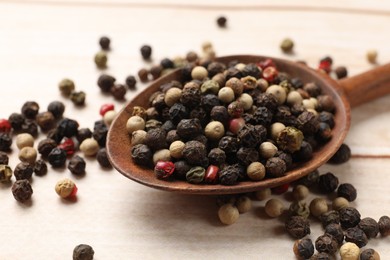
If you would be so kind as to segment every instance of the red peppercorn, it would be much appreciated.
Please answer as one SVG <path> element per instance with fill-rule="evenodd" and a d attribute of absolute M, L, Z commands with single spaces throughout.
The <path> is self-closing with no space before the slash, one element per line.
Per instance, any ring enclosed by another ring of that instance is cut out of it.
<path fill-rule="evenodd" d="M 229 121 L 229 131 L 233 133 L 233 134 L 237 134 L 240 129 L 245 125 L 245 120 L 242 118 L 235 118 Z"/>
<path fill-rule="evenodd" d="M 58 145 L 58 149 L 59 148 L 65 151 L 67 155 L 73 155 L 75 151 L 75 145 L 72 139 L 70 138 L 64 138 L 60 144 Z"/>
<path fill-rule="evenodd" d="M 114 104 L 103 104 L 100 109 L 100 115 L 103 116 L 104 116 L 106 112 L 113 110 L 114 110 Z"/>
<path fill-rule="evenodd" d="M 331 62 L 330 62 L 327 60 L 322 60 L 319 64 L 318 69 L 325 71 L 326 73 L 330 73 L 331 69 Z"/>
<path fill-rule="evenodd" d="M 74 185 L 72 192 L 70 194 L 67 198 L 71 199 L 75 198 L 77 193 L 78 189 L 76 185 Z"/>
<path fill-rule="evenodd" d="M 265 68 L 263 72 L 263 78 L 269 82 L 272 82 L 278 74 L 278 72 L 276 68 L 272 66 L 268 66 L 270 67 Z"/>
<path fill-rule="evenodd" d="M 270 66 L 275 67 L 275 65 L 273 61 L 273 60 L 268 58 L 268 59 L 265 60 L 260 62 L 257 64 L 260 68 L 264 70 L 265 68 L 270 67 Z"/>
<path fill-rule="evenodd" d="M 155 174 L 158 179 L 166 179 L 170 176 L 171 176 L 174 171 L 175 167 L 174 163 L 172 162 L 162 161 L 158 161 L 155 166 L 154 171 Z"/>
<path fill-rule="evenodd" d="M 288 191 L 290 185 L 291 184 L 287 183 L 273 188 L 270 190 L 275 194 L 279 195 L 284 193 Z"/>
<path fill-rule="evenodd" d="M 0 119 L 0 132 L 4 132 L 7 133 L 11 131 L 11 126 L 10 122 L 6 119 Z"/>
<path fill-rule="evenodd" d="M 242 102 L 237 101 L 233 101 L 233 102 L 229 104 L 227 110 L 228 110 L 228 114 L 232 117 L 237 118 L 241 117 L 242 113 L 243 115 L 244 109 L 241 103 Z"/>
<path fill-rule="evenodd" d="M 204 181 L 206 183 L 210 183 L 212 184 L 217 182 L 218 180 L 218 175 L 219 169 L 218 167 L 214 165 L 210 165 L 207 169 L 205 174 Z"/>

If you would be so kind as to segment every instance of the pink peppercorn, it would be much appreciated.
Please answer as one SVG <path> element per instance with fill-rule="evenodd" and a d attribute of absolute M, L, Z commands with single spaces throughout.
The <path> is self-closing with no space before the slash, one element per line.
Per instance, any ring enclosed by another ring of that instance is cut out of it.
<path fill-rule="evenodd" d="M 154 171 L 155 174 L 158 179 L 166 179 L 171 176 L 174 171 L 175 167 L 175 166 L 173 162 L 163 161 L 158 161 L 155 166 Z"/>
<path fill-rule="evenodd" d="M 327 60 L 324 60 L 320 61 L 318 68 L 319 69 L 325 71 L 326 73 L 330 73 L 331 69 L 331 62 Z"/>
<path fill-rule="evenodd" d="M 270 67 L 270 66 L 275 67 L 275 65 L 272 59 L 267 59 L 263 61 L 262 61 L 257 64 L 260 68 L 264 70 L 265 68 Z"/>
<path fill-rule="evenodd" d="M 70 138 L 64 138 L 60 144 L 58 145 L 58 149 L 59 148 L 65 151 L 67 155 L 73 155 L 75 151 L 75 145 L 72 139 Z"/>
<path fill-rule="evenodd" d="M 103 104 L 100 109 L 100 115 L 103 116 L 104 116 L 106 112 L 113 110 L 114 110 L 114 104 Z"/>
<path fill-rule="evenodd" d="M 275 79 L 278 74 L 278 72 L 276 68 L 272 66 L 268 66 L 270 67 L 265 68 L 263 72 L 263 78 L 269 82 L 271 82 Z"/>
<path fill-rule="evenodd" d="M 207 169 L 205 174 L 204 181 L 206 183 L 214 184 L 215 183 L 218 181 L 218 175 L 219 169 L 218 167 L 214 165 L 210 165 Z"/>
<path fill-rule="evenodd" d="M 11 125 L 7 119 L 0 119 L 0 132 L 4 132 L 7 133 L 11 131 Z"/>
<path fill-rule="evenodd" d="M 242 118 L 235 118 L 229 121 L 229 131 L 233 133 L 233 134 L 237 134 L 240 129 L 245 125 L 245 120 Z"/>
<path fill-rule="evenodd" d="M 288 191 L 290 185 L 291 184 L 287 183 L 273 188 L 270 190 L 275 194 L 279 195 L 284 193 Z"/>

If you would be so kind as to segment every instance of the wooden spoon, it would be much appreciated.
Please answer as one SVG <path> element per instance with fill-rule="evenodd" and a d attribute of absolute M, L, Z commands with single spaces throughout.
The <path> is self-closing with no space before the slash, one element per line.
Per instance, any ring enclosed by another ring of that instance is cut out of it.
<path fill-rule="evenodd" d="M 148 98 L 159 89 L 160 85 L 176 79 L 180 79 L 181 71 L 177 70 L 153 82 L 142 92 L 124 107 L 113 122 L 108 133 L 107 142 L 107 152 L 112 165 L 125 176 L 137 182 L 154 188 L 181 193 L 196 194 L 226 194 L 250 192 L 266 188 L 273 187 L 288 183 L 303 177 L 327 162 L 338 149 L 345 138 L 350 125 L 350 105 L 354 107 L 381 96 L 390 92 L 390 64 L 385 65 L 356 76 L 336 81 L 306 66 L 293 62 L 275 58 L 271 58 L 275 63 L 278 70 L 300 78 L 305 82 L 314 82 L 322 88 L 323 92 L 331 96 L 336 104 L 335 125 L 332 131 L 333 135 L 332 139 L 313 153 L 313 158 L 309 161 L 298 164 L 283 177 L 267 179 L 260 181 L 245 181 L 232 186 L 201 184 L 191 184 L 184 181 L 174 180 L 160 180 L 156 178 L 152 170 L 134 164 L 131 158 L 131 148 L 130 137 L 126 129 L 126 123 L 132 112 L 134 106 L 148 107 Z M 234 60 L 244 63 L 255 63 L 271 57 L 246 55 L 219 57 L 217 60 L 226 64 Z"/>

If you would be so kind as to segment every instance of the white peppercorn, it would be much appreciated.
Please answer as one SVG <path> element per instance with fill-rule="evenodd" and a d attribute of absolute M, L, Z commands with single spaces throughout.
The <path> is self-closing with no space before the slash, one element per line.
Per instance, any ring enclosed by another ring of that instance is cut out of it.
<path fill-rule="evenodd" d="M 176 87 L 171 87 L 173 88 L 169 88 L 164 97 L 164 101 L 166 105 L 170 107 L 172 106 L 179 101 L 182 94 L 182 90 L 181 89 Z"/>
<path fill-rule="evenodd" d="M 144 130 L 145 128 L 145 122 L 143 118 L 139 116 L 133 116 L 129 118 L 126 124 L 126 128 L 129 134 L 133 134 L 131 133 L 137 130 Z"/>
<path fill-rule="evenodd" d="M 307 109 L 315 109 L 316 104 L 315 103 L 312 99 L 305 99 L 302 101 L 302 105 Z"/>
<path fill-rule="evenodd" d="M 243 63 L 239 63 L 234 66 L 234 67 L 239 70 L 242 71 L 244 70 L 242 69 L 244 69 L 246 65 Z"/>
<path fill-rule="evenodd" d="M 191 76 L 193 79 L 202 80 L 208 76 L 208 72 L 207 69 L 201 66 L 197 66 L 193 68 L 191 72 Z"/>
<path fill-rule="evenodd" d="M 296 104 L 301 104 L 303 100 L 303 99 L 299 92 L 297 91 L 290 91 L 287 96 L 287 101 L 286 99 L 287 105 L 288 103 L 291 107 L 292 106 Z"/>
<path fill-rule="evenodd" d="M 203 43 L 202 44 L 202 50 L 205 52 L 211 49 L 213 49 L 212 43 L 208 41 L 207 41 Z"/>
<path fill-rule="evenodd" d="M 254 181 L 258 181 L 264 179 L 266 172 L 265 167 L 262 163 L 258 162 L 253 162 L 248 166 L 246 171 L 249 178 Z M 262 192 L 260 191 L 259 191 L 257 192 Z"/>
<path fill-rule="evenodd" d="M 157 151 L 153 154 L 153 163 L 155 164 L 159 161 L 170 161 L 171 159 L 170 150 L 166 149 L 162 149 Z"/>
<path fill-rule="evenodd" d="M 67 178 L 66 178 L 57 182 L 55 186 L 55 190 L 58 195 L 62 198 L 69 198 L 76 195 L 77 189 L 77 188 L 74 182 L 71 180 Z"/>
<path fill-rule="evenodd" d="M 81 152 L 83 152 L 85 156 L 92 156 L 96 155 L 96 154 L 99 150 L 99 145 L 97 141 L 95 139 L 91 138 L 87 138 L 81 143 L 79 148 Z"/>
<path fill-rule="evenodd" d="M 233 101 L 234 101 L 235 97 L 233 89 L 228 87 L 223 87 L 219 90 L 218 95 L 219 100 L 225 103 L 229 103 Z"/>
<path fill-rule="evenodd" d="M 340 255 L 342 260 L 359 260 L 360 250 L 360 249 L 356 244 L 349 242 L 347 242 L 341 246 L 340 249 Z"/>
<path fill-rule="evenodd" d="M 260 144 L 259 148 L 259 152 L 262 157 L 266 159 L 268 159 L 272 157 L 276 154 L 278 150 L 276 146 L 272 143 L 270 142 L 264 142 Z"/>
<path fill-rule="evenodd" d="M 239 212 L 237 208 L 233 205 L 229 203 L 220 207 L 218 211 L 218 215 L 221 222 L 226 225 L 230 225 L 235 223 L 238 220 L 239 216 Z"/>
<path fill-rule="evenodd" d="M 177 159 L 182 157 L 183 155 L 182 153 L 185 146 L 185 143 L 179 140 L 172 142 L 169 148 L 170 154 L 170 156 Z"/>
<path fill-rule="evenodd" d="M 21 133 L 16 136 L 16 144 L 19 150 L 25 147 L 33 147 L 34 145 L 34 138 L 31 134 L 27 133 Z"/>
<path fill-rule="evenodd" d="M 309 112 L 315 115 L 316 116 L 318 116 L 318 113 L 315 109 L 309 108 L 308 107 L 307 112 Z"/>
<path fill-rule="evenodd" d="M 225 131 L 224 127 L 222 123 L 218 121 L 213 121 L 209 123 L 208 123 L 205 128 L 205 136 L 211 140 L 218 140 L 224 136 L 225 132 Z"/>
<path fill-rule="evenodd" d="M 31 147 L 23 147 L 19 152 L 19 157 L 20 161 L 29 163 L 30 164 L 34 164 L 36 160 L 37 156 L 37 152 L 35 148 Z"/>
<path fill-rule="evenodd" d="M 313 110 L 314 108 L 315 110 L 318 106 L 318 102 L 317 98 L 313 97 L 311 97 L 310 96 L 309 101 L 311 101 L 314 106 Z"/>
<path fill-rule="evenodd" d="M 269 188 L 265 188 L 267 189 L 263 189 L 255 192 L 255 196 L 257 200 L 262 201 L 270 197 L 271 195 L 271 189 Z"/>
<path fill-rule="evenodd" d="M 275 96 L 278 102 L 278 104 L 282 104 L 286 101 L 286 97 L 287 95 L 285 90 L 282 86 L 278 85 L 272 85 L 267 88 L 266 93 L 273 94 L 271 95 Z"/>
<path fill-rule="evenodd" d="M 105 125 L 110 126 L 115 117 L 116 117 L 117 113 L 116 111 L 112 110 L 110 110 L 105 113 L 103 117 L 103 122 L 104 120 Z"/>
<path fill-rule="evenodd" d="M 253 100 L 252 96 L 248 95 L 250 94 L 244 93 L 239 97 L 237 98 L 239 99 L 236 100 L 240 102 L 242 106 L 245 111 L 251 109 L 253 104 Z"/>
<path fill-rule="evenodd" d="M 274 218 L 278 217 L 284 213 L 285 208 L 281 200 L 277 199 L 271 199 L 267 201 L 265 205 L 265 211 L 268 216 Z"/>
<path fill-rule="evenodd" d="M 245 196 L 241 196 L 237 199 L 236 204 L 236 206 L 239 212 L 240 213 L 244 213 L 249 211 L 252 207 L 252 203 L 249 197 Z"/>
<path fill-rule="evenodd" d="M 302 200 L 306 198 L 309 194 L 309 190 L 306 186 L 302 185 L 298 185 L 293 188 L 292 194 L 295 200 Z"/>
<path fill-rule="evenodd" d="M 372 49 L 373 50 L 368 50 L 366 54 L 366 57 L 368 61 L 372 64 L 375 64 L 377 61 L 378 52 L 377 51 Z"/>
<path fill-rule="evenodd" d="M 318 217 L 324 213 L 325 213 L 328 211 L 328 207 L 327 202 L 325 199 L 321 198 L 316 198 L 312 200 L 309 207 L 310 208 L 310 212 L 313 216 Z"/>
<path fill-rule="evenodd" d="M 333 210 L 339 210 L 343 208 L 349 207 L 349 201 L 343 197 L 338 197 L 333 200 L 332 205 Z"/>
<path fill-rule="evenodd" d="M 132 131 L 131 145 L 133 145 L 133 146 L 138 144 L 142 144 L 144 142 L 147 132 L 143 130 L 137 130 L 133 132 Z"/>
<path fill-rule="evenodd" d="M 279 122 L 276 122 L 272 124 L 270 128 L 270 133 L 273 140 L 276 140 L 280 132 L 284 130 L 287 127 L 284 124 Z"/>

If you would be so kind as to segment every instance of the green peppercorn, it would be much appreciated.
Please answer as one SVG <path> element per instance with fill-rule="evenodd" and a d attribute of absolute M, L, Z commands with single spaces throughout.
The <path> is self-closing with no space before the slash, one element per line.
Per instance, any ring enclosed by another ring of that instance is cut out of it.
<path fill-rule="evenodd" d="M 219 86 L 218 82 L 217 82 L 213 80 L 207 80 L 202 84 L 200 89 L 201 91 L 201 93 L 209 93 L 218 94 L 220 86 Z"/>
<path fill-rule="evenodd" d="M 294 46 L 294 42 L 289 38 L 287 38 L 283 40 L 280 46 L 281 50 L 285 53 L 289 53 L 292 52 Z"/>
<path fill-rule="evenodd" d="M 94 60 L 96 65 L 99 69 L 103 69 L 107 67 L 107 63 L 108 59 L 107 55 L 105 51 L 100 51 L 95 55 Z"/>
<path fill-rule="evenodd" d="M 71 93 L 70 98 L 73 103 L 77 106 L 83 106 L 85 104 L 86 94 L 86 93 L 82 91 L 78 91 L 78 92 L 75 91 Z"/>
<path fill-rule="evenodd" d="M 305 218 L 308 218 L 310 214 L 310 210 L 306 203 L 302 201 L 295 201 L 290 204 L 289 211 L 292 214 L 290 215 L 301 216 Z"/>
<path fill-rule="evenodd" d="M 0 182 L 2 183 L 6 183 L 10 181 L 12 176 L 13 171 L 12 170 L 10 166 L 2 164 L 0 164 Z"/>
<path fill-rule="evenodd" d="M 69 96 L 75 89 L 75 85 L 73 81 L 69 79 L 64 79 L 60 81 L 59 85 L 59 89 L 61 93 L 65 96 Z"/>
<path fill-rule="evenodd" d="M 304 137 L 302 132 L 296 128 L 288 126 L 281 131 L 280 132 L 277 138 L 277 143 L 278 147 L 285 151 L 292 153 L 298 151 L 301 147 L 303 140 Z"/>
<path fill-rule="evenodd" d="M 197 166 L 192 168 L 186 173 L 186 178 L 189 183 L 192 183 L 197 184 L 202 182 L 204 178 L 205 174 L 205 170 L 203 167 Z"/>

